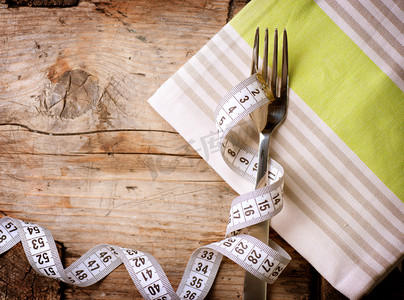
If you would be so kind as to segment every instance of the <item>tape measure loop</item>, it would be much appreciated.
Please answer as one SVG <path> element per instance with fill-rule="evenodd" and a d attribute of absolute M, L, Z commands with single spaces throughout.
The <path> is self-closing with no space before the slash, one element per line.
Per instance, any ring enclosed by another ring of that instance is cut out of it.
<path fill-rule="evenodd" d="M 237 85 L 224 96 L 217 107 L 215 119 L 221 143 L 221 154 L 227 165 L 236 173 L 251 183 L 255 183 L 256 175 L 258 168 L 257 141 L 251 138 L 256 131 L 255 125 L 247 117 L 260 107 L 269 103 L 273 100 L 269 94 L 267 88 L 259 74 L 254 74 Z M 215 247 L 231 244 L 239 239 L 253 240 L 259 244 L 256 239 L 250 236 L 241 234 L 243 229 L 267 220 L 279 213 L 283 207 L 284 170 L 281 165 L 271 158 L 268 165 L 268 184 L 264 187 L 242 195 L 233 200 L 230 210 L 229 219 L 226 231 L 227 240 L 216 245 Z M 290 256 L 272 240 L 267 247 L 262 246 L 263 251 L 269 258 L 261 269 L 253 269 L 249 268 L 235 257 L 231 258 L 255 276 L 270 283 L 273 283 L 290 260 Z M 249 256 L 250 260 L 258 261 L 258 257 Z M 243 244 L 248 242 L 240 242 Z"/>

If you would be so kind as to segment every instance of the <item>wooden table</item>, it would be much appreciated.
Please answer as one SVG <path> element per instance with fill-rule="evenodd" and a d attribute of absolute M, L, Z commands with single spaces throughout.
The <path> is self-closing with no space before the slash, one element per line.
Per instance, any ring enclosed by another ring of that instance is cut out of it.
<path fill-rule="evenodd" d="M 100 243 L 108 243 L 148 252 L 157 258 L 174 287 L 178 286 L 189 257 L 195 248 L 223 238 L 229 206 L 236 194 L 187 143 L 184 139 L 147 104 L 147 99 L 176 71 L 188 60 L 246 4 L 247 0 L 168 1 L 138 0 L 81 1 L 77 7 L 24 7 L 7 0 L 0 1 L 0 214 L 41 224 L 50 229 L 58 242 L 65 266 L 69 265 L 92 247 Z M 124 266 L 120 267 L 99 283 L 86 288 L 78 288 L 39 276 L 30 268 L 20 244 L 0 257 L 0 299 L 28 298 L 49 299 L 99 299 L 141 299 Z M 293 260 L 276 283 L 269 288 L 270 299 L 344 299 L 296 252 L 272 231 L 271 236 L 291 254 Z M 244 270 L 225 258 L 208 299 L 242 299 Z M 398 278 L 402 280 L 402 272 L 392 279 Z"/>

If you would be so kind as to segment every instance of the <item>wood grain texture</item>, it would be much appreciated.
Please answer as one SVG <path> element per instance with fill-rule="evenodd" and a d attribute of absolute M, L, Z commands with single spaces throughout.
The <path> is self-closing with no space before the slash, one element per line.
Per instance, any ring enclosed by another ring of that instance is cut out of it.
<path fill-rule="evenodd" d="M 225 231 L 230 203 L 237 195 L 199 156 L 186 141 L 147 104 L 147 99 L 176 71 L 188 60 L 246 4 L 246 0 L 168 1 L 137 0 L 81 1 L 77 7 L 53 8 L 9 7 L 4 0 L 0 1 L 0 210 L 6 215 L 41 224 L 51 230 L 55 239 L 63 244 L 66 267 L 92 247 L 100 243 L 110 243 L 147 252 L 155 256 L 164 269 L 175 289 L 178 285 L 190 255 L 196 248 L 222 238 Z M 270 235 L 292 255 L 293 260 L 276 283 L 269 288 L 270 299 L 308 299 L 319 292 L 317 274 L 304 259 L 272 231 Z M 122 265 L 99 283 L 84 289 L 62 284 L 62 294 L 53 296 L 68 299 L 142 299 Z M 244 270 L 225 258 L 208 299 L 242 299 Z M 0 289 L 1 297 L 8 298 Z"/>

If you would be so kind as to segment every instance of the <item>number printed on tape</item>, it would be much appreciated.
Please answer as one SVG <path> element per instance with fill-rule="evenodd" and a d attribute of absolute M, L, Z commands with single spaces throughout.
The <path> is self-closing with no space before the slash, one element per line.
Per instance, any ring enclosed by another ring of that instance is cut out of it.
<path fill-rule="evenodd" d="M 0 228 L 0 246 L 2 246 L 8 243 L 13 238 L 9 232 L 2 226 Z"/>
<path fill-rule="evenodd" d="M 243 213 L 245 217 L 245 220 L 248 221 L 255 218 L 259 217 L 259 211 L 256 203 L 253 197 L 252 199 L 248 199 L 248 200 L 241 203 L 242 205 Z"/>
<path fill-rule="evenodd" d="M 1 226 L 10 234 L 14 237 L 15 236 L 18 234 L 18 229 L 14 223 L 15 222 L 10 221 L 6 219 L 7 220 L 3 220 L 5 221 L 0 222 L 0 226 Z"/>
<path fill-rule="evenodd" d="M 55 264 L 50 250 L 47 251 L 39 253 L 33 255 L 33 258 L 38 268 L 42 268 L 50 266 L 52 266 Z"/>
<path fill-rule="evenodd" d="M 192 271 L 194 271 L 198 273 L 207 277 L 209 277 L 214 263 L 208 260 L 197 258 L 194 263 L 192 267 Z"/>
<path fill-rule="evenodd" d="M 160 280 L 157 281 L 152 283 L 145 287 L 146 292 L 150 297 L 151 299 L 155 299 L 160 297 L 163 295 L 167 294 L 167 291 Z"/>
<path fill-rule="evenodd" d="M 152 265 L 150 261 L 147 256 L 144 255 L 144 256 L 135 257 L 130 260 L 132 267 L 135 272 L 136 273 L 145 269 L 146 268 L 151 266 Z"/>
<path fill-rule="evenodd" d="M 198 272 L 191 271 L 190 276 L 189 276 L 187 281 L 187 285 L 190 286 L 199 290 L 203 290 L 204 287 L 206 282 L 207 282 L 208 276 L 203 275 Z"/>
<path fill-rule="evenodd" d="M 85 262 L 83 262 L 86 267 L 91 273 L 94 276 L 106 269 L 106 265 L 105 264 L 101 259 L 102 258 L 98 257 L 95 253 L 92 255 L 83 261 Z"/>
<path fill-rule="evenodd" d="M 110 250 L 105 247 L 96 252 L 97 257 L 103 262 L 106 267 L 107 267 L 111 264 L 117 259 L 116 255 L 111 252 Z"/>
<path fill-rule="evenodd" d="M 41 228 L 37 225 L 26 224 L 26 226 L 24 226 L 24 230 L 27 238 L 34 238 L 38 237 L 45 236 L 45 234 Z"/>
<path fill-rule="evenodd" d="M 240 240 L 242 241 L 238 242 L 234 249 L 233 248 L 232 253 L 239 257 L 242 261 L 244 261 L 254 246 L 253 244 L 245 240 Z"/>
<path fill-rule="evenodd" d="M 217 254 L 215 251 L 203 249 L 198 255 L 198 257 L 207 261 L 215 262 L 214 261 L 216 260 Z"/>
<path fill-rule="evenodd" d="M 251 160 L 251 162 L 247 168 L 245 172 L 247 174 L 253 177 L 256 177 L 258 169 L 258 158 L 257 156 L 253 156 Z"/>
<path fill-rule="evenodd" d="M 237 100 L 235 97 L 230 97 L 232 98 L 228 102 L 223 105 L 223 109 L 232 120 L 236 119 L 238 115 L 240 115 L 244 110 L 242 106 Z"/>
<path fill-rule="evenodd" d="M 191 300 L 198 299 L 198 297 L 201 293 L 201 291 L 197 289 L 187 285 L 183 293 L 180 295 L 181 299 L 187 299 Z"/>
<path fill-rule="evenodd" d="M 72 273 L 75 278 L 81 282 L 84 282 L 94 277 L 84 263 L 82 263 L 72 270 Z"/>
<path fill-rule="evenodd" d="M 260 266 L 261 266 L 263 262 L 267 257 L 266 253 L 263 251 L 258 247 L 254 246 L 251 251 L 248 255 L 246 260 L 245 260 L 247 264 L 251 264 L 249 265 L 256 270 L 258 270 Z"/>
<path fill-rule="evenodd" d="M 269 196 L 270 195 L 266 194 L 261 196 L 256 196 L 255 199 L 256 202 L 260 212 L 262 215 L 267 212 L 273 211 L 274 207 L 272 201 L 270 201 L 268 200 Z"/>
<path fill-rule="evenodd" d="M 154 266 L 150 266 L 135 274 L 143 286 L 145 286 L 150 283 L 154 282 L 160 279 Z"/>
<path fill-rule="evenodd" d="M 46 251 L 50 249 L 46 236 L 40 236 L 42 237 L 33 238 L 28 240 L 27 239 L 31 254 L 34 255 L 38 253 Z"/>
<path fill-rule="evenodd" d="M 40 271 L 43 275 L 54 278 L 61 278 L 61 276 L 58 271 L 56 267 L 54 266 L 49 266 L 51 267 L 47 267 L 40 269 Z"/>

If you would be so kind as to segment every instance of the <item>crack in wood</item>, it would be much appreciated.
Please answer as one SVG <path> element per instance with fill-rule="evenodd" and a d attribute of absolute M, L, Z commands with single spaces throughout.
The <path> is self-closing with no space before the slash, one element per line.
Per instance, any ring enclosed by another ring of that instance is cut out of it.
<path fill-rule="evenodd" d="M 227 13 L 226 22 L 227 23 L 237 14 L 241 7 L 244 7 L 248 2 L 249 4 L 250 0 L 230 0 L 228 4 L 228 9 Z"/>
<path fill-rule="evenodd" d="M 61 133 L 45 131 L 41 130 L 33 129 L 28 126 L 24 124 L 18 123 L 9 122 L 5 123 L 0 123 L 0 126 L 14 126 L 23 128 L 30 132 L 38 134 L 40 134 L 52 136 L 67 136 L 88 135 L 100 133 L 126 132 L 150 132 L 165 133 L 178 135 L 178 133 L 174 131 L 165 130 L 149 129 L 135 129 L 131 128 L 123 129 L 102 129 L 89 131 L 75 132 L 71 132 Z"/>
<path fill-rule="evenodd" d="M 167 153 L 158 153 L 136 152 L 77 152 L 73 154 L 56 153 L 22 152 L 14 152 L 16 153 L 11 152 L 10 154 L 23 155 L 42 156 L 73 157 L 77 156 L 92 155 L 134 155 L 145 156 L 168 157 L 166 156 L 173 157 L 177 157 L 193 159 L 197 159 L 199 160 L 203 158 L 198 155 L 187 154 Z M 22 181 L 16 177 L 11 178 Z"/>
<path fill-rule="evenodd" d="M 235 4 L 234 5 L 234 0 L 230 0 L 228 4 L 228 10 L 226 19 L 226 23 L 228 23 L 231 19 L 233 15 L 234 6 Z"/>
<path fill-rule="evenodd" d="M 7 6 L 12 8 L 19 7 L 28 6 L 33 7 L 60 7 L 58 8 L 76 6 L 79 4 L 79 0 L 6 0 L 5 3 L 9 5 Z"/>

